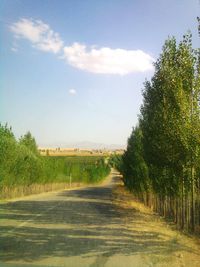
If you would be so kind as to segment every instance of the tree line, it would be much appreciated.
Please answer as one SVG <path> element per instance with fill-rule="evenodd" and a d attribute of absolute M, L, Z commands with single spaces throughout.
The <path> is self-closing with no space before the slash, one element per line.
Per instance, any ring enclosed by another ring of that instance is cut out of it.
<path fill-rule="evenodd" d="M 16 188 L 20 187 L 23 194 L 27 194 L 31 193 L 32 184 L 35 191 L 36 185 L 42 185 L 63 183 L 68 184 L 72 182 L 91 183 L 97 182 L 101 180 L 110 173 L 110 169 L 103 157 L 56 157 L 40 156 L 35 139 L 30 132 L 27 133 L 18 140 L 15 137 L 11 128 L 6 125 L 0 125 L 0 198 L 4 197 L 8 197 L 8 193 L 16 191 Z M 45 189 L 50 190 L 53 186 L 46 186 Z"/>
<path fill-rule="evenodd" d="M 194 49 L 192 45 L 192 36 L 188 32 L 178 44 L 174 37 L 167 39 L 163 47 L 162 52 L 154 65 L 155 69 L 153 77 L 150 81 L 145 81 L 143 91 L 143 102 L 137 126 L 133 128 L 133 130 L 128 140 L 127 149 L 117 165 L 122 174 L 125 185 L 139 197 L 144 203 L 163 216 L 173 220 L 181 229 L 185 229 L 191 231 L 200 231 L 200 49 Z"/>

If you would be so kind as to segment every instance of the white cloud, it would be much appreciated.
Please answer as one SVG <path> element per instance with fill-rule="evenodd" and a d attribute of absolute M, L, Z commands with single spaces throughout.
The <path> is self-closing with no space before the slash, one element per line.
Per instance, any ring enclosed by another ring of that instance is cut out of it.
<path fill-rule="evenodd" d="M 18 51 L 17 47 L 13 47 L 15 46 L 11 47 L 11 51 L 16 52 L 14 53 L 18 52 Z"/>
<path fill-rule="evenodd" d="M 14 23 L 10 26 L 10 30 L 14 33 L 16 38 L 19 39 L 21 38 L 29 40 L 33 45 L 35 47 L 40 50 L 48 52 L 58 53 L 61 49 L 63 46 L 63 42 L 59 36 L 59 34 L 54 32 L 48 25 L 39 20 L 24 19 L 24 18 L 19 20 L 19 21 Z"/>
<path fill-rule="evenodd" d="M 99 48 L 100 49 L 93 48 L 89 49 L 84 45 L 75 42 L 72 46 L 64 46 L 64 56 L 68 63 L 73 66 L 79 69 L 85 70 L 93 73 L 112 74 L 116 74 L 125 75 L 134 72 L 143 72 L 148 71 L 154 69 L 152 64 L 154 60 L 150 55 L 146 53 L 141 50 L 132 50 L 116 49 L 112 49 L 107 47 Z"/>
<path fill-rule="evenodd" d="M 74 95 L 77 93 L 75 89 L 70 89 L 69 92 L 69 94 Z"/>
<path fill-rule="evenodd" d="M 67 63 L 76 68 L 93 73 L 110 74 L 114 74 L 125 75 L 130 73 L 150 71 L 153 70 L 153 57 L 146 53 L 141 50 L 112 49 L 108 47 L 96 48 L 96 46 L 88 47 L 79 43 L 74 43 L 70 46 L 64 46 L 63 42 L 58 33 L 54 32 L 50 27 L 50 26 L 44 23 L 40 20 L 35 20 L 22 18 L 18 21 L 10 25 L 10 29 L 14 34 L 16 39 L 24 39 L 28 40 L 32 43 L 33 47 L 46 52 L 52 52 L 56 54 L 59 52 L 63 53 L 62 57 L 58 57 L 64 59 L 65 59 Z M 12 49 L 13 51 L 18 48 L 14 46 Z"/>

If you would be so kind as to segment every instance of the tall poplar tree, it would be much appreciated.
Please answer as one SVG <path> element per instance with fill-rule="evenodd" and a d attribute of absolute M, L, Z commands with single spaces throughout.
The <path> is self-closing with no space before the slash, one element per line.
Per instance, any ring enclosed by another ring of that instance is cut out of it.
<path fill-rule="evenodd" d="M 143 104 L 141 108 L 141 114 L 139 123 L 140 127 L 136 127 L 133 131 L 128 141 L 127 150 L 123 157 L 123 162 L 125 182 L 130 188 L 147 191 L 151 187 L 146 187 L 147 184 L 151 185 L 154 193 L 158 196 L 165 210 L 166 200 L 173 198 L 176 202 L 176 221 L 178 220 L 182 228 L 187 223 L 193 231 L 195 228 L 195 221 L 197 212 L 195 210 L 197 199 L 196 195 L 200 193 L 200 181 L 198 176 L 200 172 L 199 164 L 200 160 L 200 54 L 199 49 L 192 49 L 192 35 L 189 33 L 184 36 L 182 40 L 178 45 L 174 37 L 170 38 L 165 42 L 161 55 L 155 63 L 155 72 L 151 80 L 145 82 L 143 93 Z"/>

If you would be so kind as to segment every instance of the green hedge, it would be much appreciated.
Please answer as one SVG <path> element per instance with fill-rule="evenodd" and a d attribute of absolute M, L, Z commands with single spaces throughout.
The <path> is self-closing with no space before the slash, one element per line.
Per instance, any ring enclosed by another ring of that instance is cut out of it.
<path fill-rule="evenodd" d="M 110 170 L 107 164 L 105 164 L 103 157 L 43 157 L 39 155 L 35 140 L 30 133 L 26 134 L 17 141 L 12 132 L 12 129 L 7 126 L 0 125 L 0 188 L 7 187 L 14 187 L 20 185 L 30 185 L 36 183 L 40 183 L 69 182 L 71 175 L 72 182 L 80 182 L 91 183 L 99 181 L 109 174 Z"/>

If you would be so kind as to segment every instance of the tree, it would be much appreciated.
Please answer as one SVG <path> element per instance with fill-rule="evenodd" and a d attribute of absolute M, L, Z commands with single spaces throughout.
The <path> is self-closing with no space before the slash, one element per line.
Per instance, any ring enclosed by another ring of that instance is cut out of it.
<path fill-rule="evenodd" d="M 129 187 L 129 189 L 139 193 L 143 192 L 148 191 L 150 184 L 149 185 L 148 173 L 148 169 L 143 157 L 142 131 L 141 131 L 140 127 L 135 127 L 132 132 L 130 138 L 129 136 L 128 142 L 127 149 L 122 158 L 122 167 L 125 184 Z"/>
<path fill-rule="evenodd" d="M 134 188 L 139 192 L 143 190 L 148 192 L 151 187 L 156 197 L 156 202 L 160 203 L 157 211 L 164 215 L 167 208 L 172 206 L 171 201 L 173 202 L 172 212 L 183 229 L 186 220 L 194 232 L 195 226 L 195 210 L 197 199 L 196 195 L 198 190 L 200 194 L 200 181 L 198 177 L 200 170 L 199 166 L 200 158 L 200 50 L 196 50 L 192 48 L 192 35 L 189 33 L 184 36 L 182 40 L 178 45 L 174 37 L 168 39 L 165 43 L 161 54 L 155 64 L 155 72 L 151 80 L 144 83 L 143 100 L 139 122 L 139 126 L 134 129 L 128 141 L 127 150 L 122 158 L 123 160 L 123 172 L 125 184 L 132 190 Z M 190 218 L 186 217 L 190 214 Z"/>
<path fill-rule="evenodd" d="M 39 154 L 37 146 L 35 139 L 31 134 L 29 131 L 25 134 L 25 135 L 20 138 L 19 143 L 21 145 L 23 145 L 27 147 L 31 151 L 35 154 Z"/>

